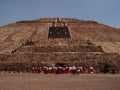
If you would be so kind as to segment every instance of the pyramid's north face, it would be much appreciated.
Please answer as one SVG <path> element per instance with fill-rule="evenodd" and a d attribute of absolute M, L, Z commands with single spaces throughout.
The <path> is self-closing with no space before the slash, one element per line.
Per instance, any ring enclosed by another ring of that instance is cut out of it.
<path fill-rule="evenodd" d="M 103 24 L 101 24 L 95 21 L 87 21 L 71 18 L 40 18 L 42 19 L 32 20 L 25 20 L 10 24 L 0 27 L 0 68 L 5 63 L 7 68 L 7 64 L 11 65 L 17 63 L 20 69 L 22 65 L 27 68 L 33 66 L 33 64 L 42 65 L 40 64 L 45 64 L 52 65 L 58 63 L 62 63 L 71 65 L 75 64 L 76 65 L 93 65 L 97 68 L 107 62 L 112 65 L 113 65 L 113 63 L 118 66 L 120 65 L 119 58 L 120 60 L 120 29 L 111 27 Z"/>

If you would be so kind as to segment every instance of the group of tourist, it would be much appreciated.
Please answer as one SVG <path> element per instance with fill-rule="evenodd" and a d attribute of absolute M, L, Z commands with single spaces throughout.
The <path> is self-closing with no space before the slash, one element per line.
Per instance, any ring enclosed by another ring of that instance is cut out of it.
<path fill-rule="evenodd" d="M 67 67 L 49 67 L 46 66 L 42 67 L 32 67 L 32 73 L 39 73 L 43 72 L 45 74 L 72 74 L 70 73 L 75 74 L 79 74 L 84 72 L 86 71 L 82 68 L 84 67 L 74 67 L 76 66 L 71 67 L 65 66 Z M 87 73 L 88 73 L 92 74 L 93 72 L 93 67 L 88 67 L 87 69 Z"/>

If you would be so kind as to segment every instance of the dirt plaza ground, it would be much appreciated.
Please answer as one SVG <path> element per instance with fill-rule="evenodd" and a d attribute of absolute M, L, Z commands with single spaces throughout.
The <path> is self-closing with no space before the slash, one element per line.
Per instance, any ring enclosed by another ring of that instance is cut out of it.
<path fill-rule="evenodd" d="M 0 90 L 120 90 L 120 74 L 114 74 L 116 75 L 110 74 L 81 74 L 77 75 L 67 74 L 60 74 L 58 75 L 54 74 L 50 74 L 46 75 L 41 73 L 41 74 L 22 73 L 12 73 L 14 74 L 8 73 L 0 73 Z"/>

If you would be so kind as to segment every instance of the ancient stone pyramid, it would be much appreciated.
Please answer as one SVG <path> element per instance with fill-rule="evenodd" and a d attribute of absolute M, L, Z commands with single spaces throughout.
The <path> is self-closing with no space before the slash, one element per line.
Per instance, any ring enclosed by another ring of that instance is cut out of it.
<path fill-rule="evenodd" d="M 119 67 L 120 65 L 120 29 L 111 27 L 97 22 L 95 21 L 86 21 L 73 18 L 39 18 L 41 19 L 33 20 L 27 20 L 21 21 L 3 26 L 0 27 L 0 70 L 8 70 L 8 66 L 13 68 L 9 70 L 15 70 L 15 69 L 19 67 L 19 70 L 23 70 L 23 68 L 29 68 L 35 65 L 54 65 L 58 64 L 63 65 L 63 64 L 68 65 L 85 65 L 83 66 L 91 65 L 97 68 L 106 63 L 108 63 L 111 65 L 115 65 Z"/>

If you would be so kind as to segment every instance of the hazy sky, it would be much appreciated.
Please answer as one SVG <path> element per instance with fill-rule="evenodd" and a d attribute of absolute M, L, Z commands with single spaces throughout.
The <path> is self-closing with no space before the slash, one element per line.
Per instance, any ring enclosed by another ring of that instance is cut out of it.
<path fill-rule="evenodd" d="M 17 21 L 23 20 L 36 19 L 44 17 L 65 17 L 76 18 L 84 20 L 94 20 L 104 24 L 110 25 L 108 26 L 120 27 L 120 0 L 0 0 L 0 26 L 5 25 L 11 23 L 13 23 Z"/>

